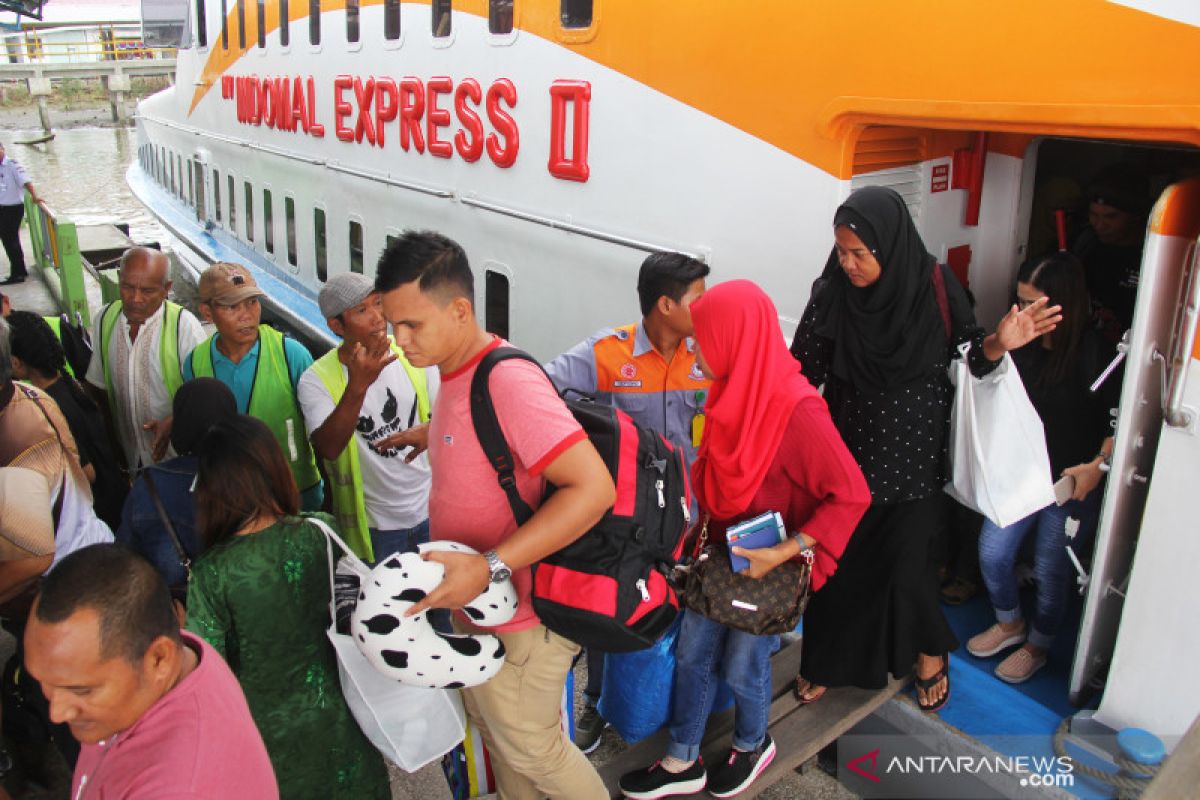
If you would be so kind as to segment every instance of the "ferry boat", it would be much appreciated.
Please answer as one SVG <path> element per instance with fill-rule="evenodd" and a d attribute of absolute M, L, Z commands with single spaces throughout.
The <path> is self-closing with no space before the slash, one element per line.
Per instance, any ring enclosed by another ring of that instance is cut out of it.
<path fill-rule="evenodd" d="M 1161 192 L 1147 226 L 1135 321 L 1127 337 L 1117 439 L 1076 637 L 1063 636 L 1049 668 L 1019 691 L 991 679 L 991 663 L 961 655 L 952 661 L 959 698 L 972 668 L 984 703 L 955 718 L 953 699 L 941 718 L 980 739 L 1021 717 L 1049 739 L 1045 721 L 1075 714 L 1079 727 L 1149 729 L 1172 749 L 1200 712 L 1200 640 L 1193 623 L 1200 596 L 1195 477 L 1200 474 L 1200 343 L 1196 338 L 1200 183 L 1200 10 L 1182 0 L 1076 0 L 975 3 L 950 0 L 732 3 L 605 0 L 190 0 L 175 85 L 138 104 L 138 158 L 127 172 L 130 186 L 175 238 L 174 249 L 192 272 L 216 260 L 239 261 L 254 270 L 272 310 L 311 340 L 333 342 L 314 300 L 323 282 L 340 271 L 370 272 L 386 241 L 406 229 L 436 228 L 463 244 L 477 273 L 477 307 L 489 329 L 548 359 L 599 327 L 636 319 L 635 273 L 646 252 L 673 249 L 709 262 L 713 281 L 750 276 L 770 293 L 790 334 L 830 250 L 832 213 L 854 187 L 884 183 L 902 193 L 928 246 L 973 292 L 981 325 L 993 326 L 1010 303 L 1016 267 L 1050 223 L 1045 195 L 1058 179 L 1081 187 L 1100 167 L 1119 161 L 1137 163 Z M 962 638 L 987 624 L 976 606 L 975 619 L 952 617 Z"/>

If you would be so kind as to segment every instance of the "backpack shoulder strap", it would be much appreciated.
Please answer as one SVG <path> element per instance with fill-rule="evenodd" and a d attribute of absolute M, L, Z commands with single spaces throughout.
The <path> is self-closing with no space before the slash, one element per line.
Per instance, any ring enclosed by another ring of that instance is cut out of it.
<path fill-rule="evenodd" d="M 473 427 L 482 449 L 496 473 L 499 486 L 504 491 L 518 525 L 522 525 L 533 515 L 533 511 L 520 495 L 515 480 L 515 462 L 510 448 L 499 423 L 489 390 L 489 377 L 493 368 L 502 361 L 513 359 L 525 360 L 540 366 L 536 360 L 523 351 L 509 347 L 499 347 L 485 355 L 478 365 L 472 379 L 470 394 L 470 401 Z"/>
<path fill-rule="evenodd" d="M 953 331 L 952 322 L 942 265 L 936 262 L 930 278 L 933 285 L 936 300 L 942 320 L 945 334 L 947 341 L 951 341 Z"/>

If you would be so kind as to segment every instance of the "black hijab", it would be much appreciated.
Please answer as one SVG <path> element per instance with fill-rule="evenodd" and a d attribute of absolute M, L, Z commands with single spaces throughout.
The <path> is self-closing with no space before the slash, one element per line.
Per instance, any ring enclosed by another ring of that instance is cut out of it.
<path fill-rule="evenodd" d="M 930 372 L 931 368 L 946 356 L 946 337 L 930 278 L 937 261 L 927 252 L 902 198 L 890 188 L 869 185 L 854 192 L 835 212 L 834 226 L 844 225 L 853 230 L 880 263 L 881 275 L 873 285 L 860 288 L 853 286 L 840 266 L 836 248 L 832 250 L 822 276 L 823 287 L 816 319 L 816 333 L 835 342 L 831 367 L 835 376 L 861 388 L 884 389 L 903 385 Z"/>
<path fill-rule="evenodd" d="M 201 377 L 184 383 L 173 397 L 173 421 L 170 436 L 172 446 L 179 455 L 188 455 L 193 453 L 200 441 L 210 428 L 220 422 L 237 416 L 237 406 L 235 397 L 230 389 L 218 379 Z"/>

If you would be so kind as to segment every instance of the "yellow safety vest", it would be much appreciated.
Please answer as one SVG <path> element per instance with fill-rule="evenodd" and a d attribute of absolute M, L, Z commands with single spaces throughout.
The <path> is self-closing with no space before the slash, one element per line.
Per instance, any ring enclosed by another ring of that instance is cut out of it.
<path fill-rule="evenodd" d="M 258 360 L 247 413 L 263 421 L 270 428 L 288 461 L 298 488 L 302 493 L 316 485 L 320 480 L 310 443 L 304 434 L 306 430 L 291 379 L 285 351 L 283 334 L 268 325 L 260 325 Z M 214 335 L 192 351 L 192 369 L 194 377 L 214 377 L 213 358 L 216 336 Z"/>

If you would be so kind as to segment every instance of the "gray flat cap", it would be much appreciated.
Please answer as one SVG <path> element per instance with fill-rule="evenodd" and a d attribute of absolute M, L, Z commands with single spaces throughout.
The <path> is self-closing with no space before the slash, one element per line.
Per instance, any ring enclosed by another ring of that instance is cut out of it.
<path fill-rule="evenodd" d="M 320 291 L 318 295 L 318 305 L 322 316 L 328 319 L 341 315 L 344 311 L 360 304 L 375 291 L 373 280 L 361 274 L 355 273 L 339 273 L 330 279 Z"/>

